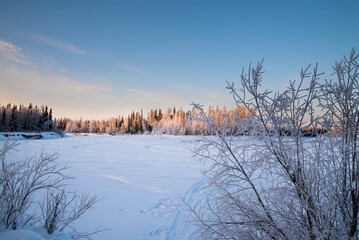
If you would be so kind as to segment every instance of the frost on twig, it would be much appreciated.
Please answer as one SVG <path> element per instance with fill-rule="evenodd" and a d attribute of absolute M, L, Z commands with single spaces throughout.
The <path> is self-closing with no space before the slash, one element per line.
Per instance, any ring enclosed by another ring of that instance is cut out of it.
<path fill-rule="evenodd" d="M 64 173 L 68 166 L 58 166 L 57 161 L 59 156 L 56 152 L 51 154 L 45 153 L 43 150 L 37 158 L 36 156 L 20 160 L 12 161 L 7 159 L 8 152 L 18 146 L 18 143 L 6 141 L 0 150 L 0 159 L 1 163 L 0 174 L 0 226 L 6 229 L 11 229 L 15 230 L 20 227 L 38 222 L 44 222 L 44 227 L 48 234 L 53 234 L 55 230 L 62 231 L 68 228 L 79 236 L 72 225 L 74 221 L 78 219 L 98 201 L 97 197 L 87 194 L 80 195 L 75 191 L 71 191 L 67 188 L 70 177 Z M 47 192 L 46 198 L 40 205 L 41 215 L 39 216 L 34 199 L 36 195 Z M 94 234 L 104 229 L 98 229 L 94 232 L 80 235 L 85 238 L 89 238 Z"/>
<path fill-rule="evenodd" d="M 190 206 L 196 220 L 200 227 L 199 237 L 203 239 L 348 239 L 357 236 L 359 201 L 358 188 L 359 172 L 357 139 L 359 124 L 359 88 L 358 83 L 359 69 L 357 61 L 359 55 L 353 50 L 349 57 L 335 64 L 334 71 L 337 80 L 320 82 L 321 73 L 318 72 L 318 65 L 301 70 L 298 81 L 291 81 L 285 90 L 277 93 L 267 90 L 261 90 L 263 70 L 263 60 L 255 66 L 250 65 L 246 71 L 243 67 L 239 86 L 229 82 L 227 86 L 237 106 L 244 109 L 245 117 L 231 119 L 219 128 L 215 125 L 220 116 L 213 116 L 210 111 L 205 113 L 201 104 L 193 104 L 197 111 L 194 119 L 202 129 L 202 138 L 193 140 L 195 146 L 193 150 L 195 157 L 208 163 L 209 167 L 205 173 L 210 180 L 205 189 L 216 189 L 208 193 L 205 203 Z M 318 115 L 318 108 L 323 113 Z"/>

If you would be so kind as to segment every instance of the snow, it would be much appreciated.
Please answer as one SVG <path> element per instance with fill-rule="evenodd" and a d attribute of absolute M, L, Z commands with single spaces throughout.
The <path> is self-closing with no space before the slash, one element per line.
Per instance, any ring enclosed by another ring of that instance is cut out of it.
<path fill-rule="evenodd" d="M 14 231 L 13 230 L 9 230 L 4 232 L 0 232 L 0 239 L 3 240 L 71 240 L 74 238 L 71 238 L 71 234 L 58 232 L 58 231 L 54 232 L 50 237 L 46 232 L 46 230 L 38 228 L 33 228 L 35 229 L 22 229 Z"/>
<path fill-rule="evenodd" d="M 43 148 L 47 152 L 59 152 L 60 156 L 58 160 L 59 165 L 69 164 L 68 174 L 75 177 L 71 184 L 71 188 L 77 189 L 81 192 L 88 192 L 97 195 L 101 200 L 78 220 L 75 225 L 79 232 L 93 232 L 99 225 L 108 230 L 99 233 L 93 236 L 93 240 L 110 239 L 190 239 L 196 228 L 188 223 L 189 214 L 180 197 L 181 196 L 190 202 L 196 201 L 196 197 L 200 196 L 200 190 L 204 181 L 201 171 L 203 167 L 202 163 L 193 159 L 189 143 L 182 142 L 195 137 L 156 135 L 92 136 L 69 136 L 62 138 L 40 140 L 22 140 L 17 148 L 20 151 L 12 151 L 9 155 L 10 159 L 24 158 L 40 153 Z"/>
<path fill-rule="evenodd" d="M 28 132 L 0 132 L 0 141 L 3 141 L 8 139 L 12 140 L 16 140 L 16 141 L 20 140 L 33 139 L 57 139 L 62 137 L 58 134 L 54 132 L 42 132 L 38 133 Z"/>
<path fill-rule="evenodd" d="M 32 231 L 28 230 L 18 230 L 16 231 L 11 231 L 1 232 L 0 235 L 0 239 L 5 240 L 41 240 L 45 240 L 42 236 Z"/>

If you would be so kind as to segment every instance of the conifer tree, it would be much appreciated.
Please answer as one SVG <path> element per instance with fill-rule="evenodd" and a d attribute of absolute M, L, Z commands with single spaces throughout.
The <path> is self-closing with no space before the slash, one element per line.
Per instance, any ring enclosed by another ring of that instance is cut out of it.
<path fill-rule="evenodd" d="M 49 113 L 49 120 L 53 121 L 52 120 L 52 108 L 50 108 Z"/>

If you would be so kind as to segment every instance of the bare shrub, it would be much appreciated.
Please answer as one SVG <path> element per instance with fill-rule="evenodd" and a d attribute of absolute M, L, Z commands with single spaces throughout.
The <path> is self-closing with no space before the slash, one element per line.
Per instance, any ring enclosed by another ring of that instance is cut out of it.
<path fill-rule="evenodd" d="M 79 218 L 98 201 L 96 195 L 83 194 L 79 194 L 75 191 L 71 191 L 66 188 L 67 182 L 71 178 L 64 173 L 68 166 L 59 167 L 56 161 L 59 156 L 57 153 L 48 154 L 42 151 L 40 155 L 18 161 L 8 161 L 6 157 L 7 153 L 18 145 L 18 143 L 6 141 L 3 145 L 0 154 L 1 167 L 0 172 L 0 225 L 6 229 L 10 228 L 14 230 L 29 223 L 36 222 L 44 222 L 44 227 L 48 234 L 53 234 L 56 230 L 62 231 L 68 228 L 72 230 L 75 235 L 73 236 L 88 238 L 95 233 L 102 231 L 98 229 L 92 233 L 78 233 L 73 226 L 73 222 Z M 35 194 L 43 194 L 46 190 L 47 196 L 40 205 L 41 209 L 41 217 L 36 210 L 37 205 L 34 201 Z"/>
<path fill-rule="evenodd" d="M 263 62 L 259 62 L 255 67 L 249 66 L 248 71 L 242 71 L 239 89 L 233 84 L 227 84 L 237 106 L 244 106 L 250 113 L 248 117 L 236 120 L 237 132 L 226 130 L 226 125 L 221 132 L 214 127 L 215 119 L 209 118 L 200 105 L 194 104 L 197 111 L 196 121 L 202 121 L 216 137 L 203 136 L 195 142 L 194 152 L 197 157 L 211 164 L 206 174 L 211 182 L 205 187 L 217 190 L 207 196 L 206 204 L 191 206 L 201 230 L 198 236 L 204 239 L 349 239 L 357 236 L 358 194 L 358 177 L 357 140 L 359 117 L 358 70 L 357 55 L 353 49 L 349 58 L 335 64 L 334 71 L 338 79 L 337 82 L 327 81 L 323 84 L 318 83 L 319 75 L 317 65 L 309 73 L 309 67 L 301 71 L 299 81 L 290 82 L 287 90 L 279 93 L 260 90 L 263 72 Z M 323 108 L 324 115 L 316 114 L 315 107 Z M 313 133 L 311 138 L 307 138 L 308 128 Z"/>
<path fill-rule="evenodd" d="M 98 201 L 96 196 L 91 196 L 88 194 L 84 194 L 80 195 L 76 192 L 71 192 L 65 189 L 59 190 L 48 190 L 46 198 L 41 205 L 42 218 L 44 219 L 44 227 L 47 231 L 48 234 L 52 234 L 56 230 L 62 231 L 67 228 L 74 229 L 72 223 L 79 218 Z"/>
<path fill-rule="evenodd" d="M 33 217 L 32 215 L 28 215 L 28 210 L 32 204 L 34 196 L 39 190 L 60 188 L 69 177 L 63 173 L 66 167 L 58 167 L 56 163 L 58 157 L 58 153 L 48 154 L 43 152 L 37 157 L 28 158 L 22 161 L 6 161 L 6 154 L 18 144 L 15 143 L 5 142 L 0 153 L 1 165 L 1 175 L 0 179 L 1 197 L 1 211 L 0 224 L 4 225 L 5 229 L 10 228 L 16 230 L 19 224 L 25 224 L 30 221 Z"/>

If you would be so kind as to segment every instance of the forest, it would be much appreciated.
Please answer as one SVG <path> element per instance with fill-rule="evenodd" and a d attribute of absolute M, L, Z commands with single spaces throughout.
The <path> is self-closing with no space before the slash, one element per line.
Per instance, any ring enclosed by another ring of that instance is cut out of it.
<path fill-rule="evenodd" d="M 30 103 L 27 107 L 21 104 L 19 106 L 10 104 L 4 105 L 0 105 L 0 132 L 13 132 L 17 131 L 26 132 L 36 132 L 53 131 L 58 132 L 59 130 L 53 120 L 52 115 L 52 109 L 42 105 L 40 108 L 36 105 L 34 106 Z"/>
<path fill-rule="evenodd" d="M 157 134 L 180 135 L 197 135 L 204 132 L 203 123 L 195 120 L 196 112 L 194 108 L 190 111 L 184 111 L 181 106 L 178 110 L 174 107 L 172 108 L 168 108 L 165 112 L 160 109 L 151 110 L 144 116 L 142 109 L 139 113 L 134 111 L 126 117 L 120 116 L 107 119 L 97 120 L 74 120 L 67 118 L 60 119 L 55 121 L 56 126 L 66 132 L 71 133 L 91 133 L 104 134 L 104 133 L 113 135 L 120 134 Z M 218 128 L 231 122 L 238 118 L 244 118 L 249 115 L 241 105 L 233 110 L 229 110 L 225 107 L 222 108 L 209 106 L 207 110 L 209 117 L 219 119 L 217 125 Z"/>
<path fill-rule="evenodd" d="M 72 133 L 90 133 L 115 135 L 120 134 L 157 134 L 180 135 L 189 135 L 210 134 L 202 122 L 195 120 L 196 112 L 194 108 L 190 111 L 184 111 L 181 106 L 177 111 L 176 107 L 168 108 L 165 112 L 160 109 L 152 109 L 144 116 L 142 109 L 139 113 L 134 111 L 126 117 L 120 116 L 107 119 L 97 120 L 77 119 L 63 118 L 57 119 L 52 116 L 52 109 L 42 105 L 40 108 L 36 105 L 34 106 L 30 103 L 27 107 L 23 105 L 16 105 L 10 103 L 6 105 L 0 105 L 1 110 L 0 119 L 0 132 L 12 132 L 16 131 L 27 132 L 33 132 L 50 131 Z M 232 124 L 231 131 L 236 131 L 237 126 L 235 126 L 236 120 L 247 118 L 249 114 L 243 106 L 239 106 L 234 109 L 227 110 L 227 107 L 209 106 L 206 111 L 209 118 L 216 119 L 215 125 L 218 130 L 227 125 Z"/>

